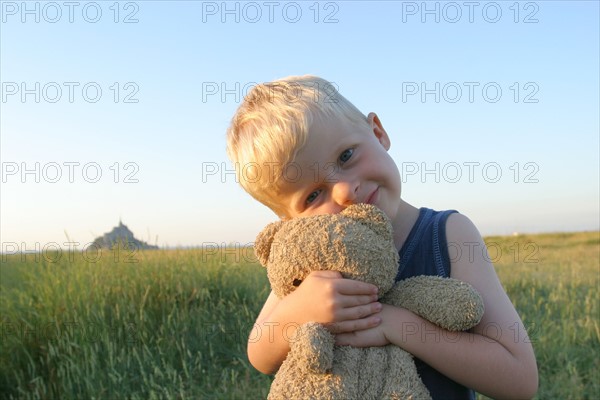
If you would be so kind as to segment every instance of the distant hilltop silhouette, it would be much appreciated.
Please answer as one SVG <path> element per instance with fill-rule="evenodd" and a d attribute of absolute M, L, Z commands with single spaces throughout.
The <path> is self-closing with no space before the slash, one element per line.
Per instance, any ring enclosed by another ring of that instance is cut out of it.
<path fill-rule="evenodd" d="M 95 239 L 93 244 L 98 247 L 111 249 L 118 245 L 139 249 L 158 249 L 158 246 L 150 245 L 143 241 L 136 239 L 133 234 L 126 225 L 123 224 L 121 220 L 119 220 L 119 225 L 104 235 Z"/>

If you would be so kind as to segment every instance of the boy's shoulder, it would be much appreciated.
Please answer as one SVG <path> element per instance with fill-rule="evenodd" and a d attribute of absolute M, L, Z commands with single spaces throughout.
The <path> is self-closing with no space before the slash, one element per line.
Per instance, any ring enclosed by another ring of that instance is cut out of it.
<path fill-rule="evenodd" d="M 465 281 L 480 289 L 485 286 L 480 282 L 493 280 L 495 273 L 486 245 L 479 231 L 473 222 L 466 215 L 454 213 L 448 218 L 446 226 L 446 235 L 449 251 L 454 253 L 451 257 L 451 277 Z"/>
<path fill-rule="evenodd" d="M 453 243 L 460 244 L 464 246 L 473 242 L 483 242 L 482 237 L 474 223 L 465 215 L 457 212 L 456 212 L 449 215 L 446 224 L 446 236 L 449 243 Z"/>

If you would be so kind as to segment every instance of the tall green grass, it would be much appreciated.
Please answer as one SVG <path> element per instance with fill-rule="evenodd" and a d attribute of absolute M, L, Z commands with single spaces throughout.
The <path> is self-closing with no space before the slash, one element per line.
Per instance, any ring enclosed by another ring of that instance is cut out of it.
<path fill-rule="evenodd" d="M 260 398 L 267 395 L 270 379 L 254 371 L 245 357 L 245 342 L 253 321 L 268 293 L 268 283 L 262 268 L 243 254 L 209 254 L 200 250 L 181 251 L 151 251 L 115 258 L 112 252 L 104 253 L 96 263 L 89 262 L 79 253 L 71 260 L 64 254 L 58 262 L 48 262 L 58 256 L 49 254 L 36 260 L 30 253 L 24 263 L 18 255 L 3 259 L 0 304 L 2 312 L 2 338 L 0 352 L 0 397 L 7 398 L 68 399 L 101 398 L 163 399 L 168 398 Z"/>
<path fill-rule="evenodd" d="M 485 239 L 490 249 L 490 258 L 494 261 L 499 278 L 526 326 L 536 354 L 540 376 L 540 386 L 537 397 L 541 399 L 600 399 L 600 300 L 600 231 L 586 233 L 533 235 L 523 235 L 516 237 L 490 237 Z"/>
<path fill-rule="evenodd" d="M 133 254 L 105 252 L 95 262 L 79 253 L 50 254 L 2 256 L 0 295 L 0 399 L 99 399 L 112 398 L 151 399 L 229 399 L 266 398 L 271 379 L 255 371 L 249 364 L 245 354 L 247 336 L 269 290 L 265 272 L 255 261 L 248 249 L 228 249 L 218 252 L 195 250 L 146 251 Z M 600 396 L 599 356 L 600 352 L 599 309 L 600 233 L 585 233 L 486 238 L 501 281 L 528 328 L 540 368 L 540 388 L 537 398 L 592 399 Z"/>

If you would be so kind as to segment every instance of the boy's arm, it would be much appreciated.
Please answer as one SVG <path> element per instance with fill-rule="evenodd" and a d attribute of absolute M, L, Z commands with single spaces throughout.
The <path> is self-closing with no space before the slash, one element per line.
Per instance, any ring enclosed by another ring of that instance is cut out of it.
<path fill-rule="evenodd" d="M 389 341 L 403 348 L 453 380 L 493 398 L 532 398 L 536 392 L 538 385 L 538 372 L 535 358 L 531 344 L 520 318 L 502 287 L 490 261 L 480 234 L 469 219 L 459 214 L 452 214 L 447 220 L 447 237 L 449 245 L 460 248 L 462 255 L 452 260 L 451 277 L 470 283 L 482 295 L 485 306 L 485 313 L 480 323 L 470 332 L 448 332 L 406 310 L 385 305 L 381 313 L 383 323 L 377 328 L 338 336 L 335 343 L 359 346 L 380 345 Z"/>
<path fill-rule="evenodd" d="M 247 349 L 249 361 L 259 371 L 266 374 L 275 373 L 284 361 L 290 349 L 290 342 L 294 337 L 297 328 L 304 323 L 312 321 L 322 323 L 333 333 L 351 332 L 374 327 L 381 323 L 381 317 L 372 315 L 381 310 L 381 304 L 377 302 L 377 288 L 371 284 L 342 278 L 340 272 L 330 271 L 314 271 L 304 280 L 294 292 L 280 300 L 272 291 L 264 305 L 249 336 Z"/>

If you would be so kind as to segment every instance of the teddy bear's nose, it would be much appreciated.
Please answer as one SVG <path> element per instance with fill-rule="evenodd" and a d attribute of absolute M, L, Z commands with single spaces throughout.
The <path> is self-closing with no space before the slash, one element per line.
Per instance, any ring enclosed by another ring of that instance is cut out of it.
<path fill-rule="evenodd" d="M 298 287 L 302 282 L 302 280 L 298 279 L 294 279 L 293 284 L 293 286 Z"/>

